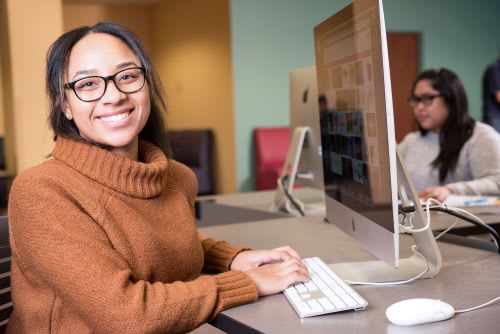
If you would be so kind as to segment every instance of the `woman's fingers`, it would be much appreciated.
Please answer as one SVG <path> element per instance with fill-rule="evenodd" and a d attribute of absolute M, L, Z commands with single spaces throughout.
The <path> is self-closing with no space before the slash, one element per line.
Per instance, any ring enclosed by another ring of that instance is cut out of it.
<path fill-rule="evenodd" d="M 288 246 L 282 246 L 274 249 L 285 253 L 289 256 L 295 258 L 300 259 L 299 253 L 294 250 L 294 249 L 287 245 Z"/>
<path fill-rule="evenodd" d="M 451 191 L 450 189 L 444 186 L 440 186 L 436 187 L 430 187 L 423 190 L 419 195 L 419 197 L 425 200 L 429 198 L 433 198 L 439 201 L 440 202 L 444 202 L 447 198 L 450 195 Z"/>
<path fill-rule="evenodd" d="M 263 296 L 277 293 L 282 291 L 295 282 L 308 282 L 308 273 L 307 268 L 302 261 L 295 258 L 291 258 L 282 262 L 269 264 L 258 267 L 248 271 L 246 273 L 253 281 L 256 285 L 261 296 Z"/>

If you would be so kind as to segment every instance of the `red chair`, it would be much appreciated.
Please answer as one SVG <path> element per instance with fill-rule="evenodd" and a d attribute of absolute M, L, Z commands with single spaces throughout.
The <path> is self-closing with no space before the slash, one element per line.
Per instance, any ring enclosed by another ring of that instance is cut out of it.
<path fill-rule="evenodd" d="M 254 128 L 254 135 L 255 173 L 255 189 L 260 190 L 275 189 L 277 185 L 277 180 L 280 175 L 285 162 L 290 143 L 290 132 L 289 127 L 274 127 L 270 128 Z"/>

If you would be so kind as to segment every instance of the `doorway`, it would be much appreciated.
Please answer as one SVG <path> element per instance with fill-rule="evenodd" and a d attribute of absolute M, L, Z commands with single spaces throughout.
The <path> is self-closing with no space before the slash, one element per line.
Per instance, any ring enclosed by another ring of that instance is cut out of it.
<path fill-rule="evenodd" d="M 405 33 L 393 32 L 387 34 L 388 49 L 392 89 L 396 140 L 398 143 L 409 133 L 417 129 L 412 109 L 408 103 L 412 84 L 419 72 L 420 52 L 419 48 L 420 42 L 420 37 L 419 33 Z"/>

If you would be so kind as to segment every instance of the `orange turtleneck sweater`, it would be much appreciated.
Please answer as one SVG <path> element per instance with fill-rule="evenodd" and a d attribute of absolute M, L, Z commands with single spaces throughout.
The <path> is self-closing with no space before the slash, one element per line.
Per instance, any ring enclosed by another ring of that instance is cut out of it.
<path fill-rule="evenodd" d="M 195 176 L 187 167 L 166 158 L 159 148 L 146 142 L 140 142 L 139 162 L 130 160 L 94 146 L 59 138 L 52 154 L 53 158 L 19 175 L 12 186 L 9 203 L 10 240 L 12 249 L 12 292 L 14 309 L 6 332 L 14 333 L 170 333 L 190 331 L 211 319 L 221 310 L 257 300 L 258 292 L 252 281 L 242 272 L 228 271 L 231 261 L 240 250 L 225 242 L 212 240 L 198 235 L 193 214 L 193 207 L 197 186 Z M 202 270 L 221 273 L 212 276 L 200 275 Z"/>

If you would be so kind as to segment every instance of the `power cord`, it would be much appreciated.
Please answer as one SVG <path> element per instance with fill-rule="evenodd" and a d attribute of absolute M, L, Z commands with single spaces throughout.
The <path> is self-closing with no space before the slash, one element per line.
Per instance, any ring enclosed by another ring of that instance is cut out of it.
<path fill-rule="evenodd" d="M 384 282 L 361 282 L 345 280 L 346 283 L 354 285 L 375 285 L 379 286 L 390 285 L 396 285 L 405 284 L 409 283 L 418 279 L 424 275 L 429 271 L 429 264 L 426 258 L 422 254 L 417 251 L 416 245 L 412 245 L 412 250 L 414 254 L 418 256 L 425 261 L 426 266 L 425 270 L 420 273 L 414 277 L 409 279 L 400 281 Z M 429 229 L 431 225 L 430 210 L 429 210 L 431 202 L 435 202 L 441 205 L 443 204 L 434 199 L 428 199 L 425 204 L 427 209 L 426 216 L 426 224 L 424 227 L 416 229 L 413 226 L 411 222 L 413 216 L 413 212 L 410 216 L 409 221 L 409 226 L 401 225 L 400 223 L 400 227 L 403 227 L 403 232 L 410 233 L 414 233 L 423 232 L 428 229 Z M 456 225 L 456 221 L 454 223 L 434 239 L 438 239 Z M 399 213 L 403 215 L 403 220 L 402 224 L 406 223 L 406 214 L 404 211 Z"/>
<path fill-rule="evenodd" d="M 413 233 L 422 231 L 428 228 L 430 224 L 430 211 L 435 211 L 444 212 L 478 226 L 487 230 L 496 246 L 498 254 L 500 251 L 500 236 L 498 232 L 490 226 L 482 221 L 480 218 L 467 211 L 460 208 L 450 207 L 430 197 L 426 202 L 423 207 L 426 212 L 427 219 L 427 223 L 425 227 L 420 229 L 414 229 L 411 221 L 414 216 L 415 210 L 413 206 L 401 208 L 399 213 L 403 215 L 403 220 L 400 224 L 400 230 L 404 233 Z M 438 205 L 430 206 L 431 201 Z M 409 220 L 405 219 L 407 214 L 409 214 Z M 409 225 L 405 226 L 408 220 Z M 445 231 L 450 231 L 450 228 Z M 444 234 L 445 233 L 441 233 L 440 236 Z"/>
<path fill-rule="evenodd" d="M 404 215 L 404 219 L 402 223 L 400 225 L 400 230 L 404 233 L 415 233 L 422 232 L 426 230 L 430 227 L 430 220 L 431 222 L 429 208 L 431 202 L 433 201 L 438 202 L 440 205 L 441 203 L 433 199 L 429 198 L 426 202 L 426 204 L 425 204 L 427 208 L 426 213 L 426 224 L 423 228 L 415 229 L 412 223 L 412 219 L 414 216 L 414 212 L 411 212 L 408 220 L 409 224 L 409 226 L 405 226 L 406 218 L 406 211 L 403 210 L 402 213 Z"/>
<path fill-rule="evenodd" d="M 427 220 L 425 227 L 418 229 L 414 229 L 411 220 L 413 216 L 412 212 L 409 219 L 410 226 L 405 226 L 406 220 L 406 214 L 409 210 L 401 210 L 399 213 L 403 215 L 403 221 L 399 224 L 405 228 L 403 228 L 403 232 L 410 233 L 420 232 L 424 231 L 430 227 L 430 211 L 438 211 L 447 213 L 476 225 L 483 227 L 488 230 L 500 253 L 500 238 L 497 232 L 478 217 L 463 209 L 450 207 L 434 199 L 429 198 L 425 204 Z M 427 259 L 420 253 L 416 249 L 416 245 L 412 245 L 412 250 L 414 253 L 424 259 L 426 264 L 426 269 L 415 277 L 403 281 L 387 282 L 360 282 L 345 280 L 346 283 L 354 285 L 375 285 L 379 286 L 388 285 L 397 285 L 409 283 L 418 279 L 427 273 L 429 266 Z M 494 303 L 500 299 L 500 297 L 497 297 L 489 301 L 480 305 L 466 309 L 456 310 L 455 313 L 463 313 L 479 309 L 485 307 Z M 449 231 L 458 223 L 455 219 L 455 222 L 434 238 L 436 240 Z M 437 206 L 430 207 L 430 202 L 434 202 L 438 204 Z"/>
<path fill-rule="evenodd" d="M 500 236 L 498 232 L 490 226 L 484 222 L 478 217 L 465 210 L 458 208 L 448 207 L 446 204 L 441 206 L 434 206 L 429 208 L 430 211 L 435 211 L 444 212 L 466 221 L 475 225 L 483 228 L 487 230 L 491 236 L 493 241 L 497 248 L 497 252 L 500 253 Z"/>
<path fill-rule="evenodd" d="M 457 219 L 456 218 L 455 222 L 446 229 L 436 236 L 435 235 L 435 240 L 437 240 L 442 236 L 452 229 L 457 223 Z"/>

